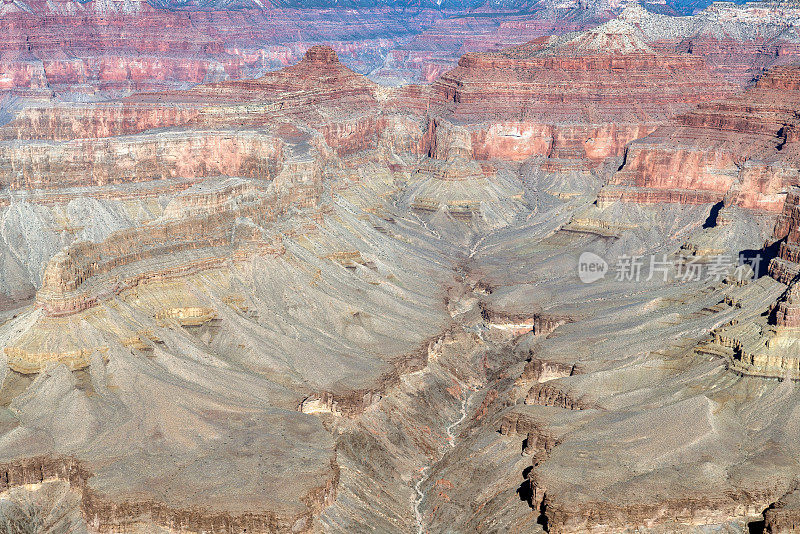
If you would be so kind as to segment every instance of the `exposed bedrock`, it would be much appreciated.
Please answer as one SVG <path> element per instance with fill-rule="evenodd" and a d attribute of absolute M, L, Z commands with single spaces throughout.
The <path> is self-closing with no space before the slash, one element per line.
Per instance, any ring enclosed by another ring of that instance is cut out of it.
<path fill-rule="evenodd" d="M 459 138 L 458 142 L 472 158 L 483 160 L 499 159 L 517 161 L 542 158 L 538 166 L 543 172 L 552 176 L 583 172 L 586 182 L 594 181 L 588 175 L 602 165 L 621 157 L 630 143 L 648 135 L 674 115 L 684 112 L 699 103 L 731 94 L 734 87 L 709 72 L 702 59 L 685 54 L 657 52 L 641 40 L 634 27 L 619 19 L 585 32 L 535 40 L 527 44 L 497 52 L 464 55 L 456 68 L 444 74 L 433 84 L 430 111 L 432 118 L 426 138 L 426 152 L 435 157 L 442 157 L 441 146 L 452 146 L 445 139 Z M 656 84 L 660 91 L 649 90 Z M 454 128 L 447 123 L 460 124 Z"/>
<path fill-rule="evenodd" d="M 730 4 L 717 2 L 689 17 L 675 17 L 655 13 L 636 3 L 628 4 L 620 15 L 621 19 L 635 26 L 644 40 L 654 48 L 689 54 L 704 59 L 713 72 L 738 85 L 745 86 L 755 79 L 764 71 L 774 66 L 795 63 L 799 52 L 797 36 L 793 29 L 796 11 L 774 4 L 768 6 L 754 3 Z"/>
<path fill-rule="evenodd" d="M 18 486 L 36 487 L 59 481 L 68 483 L 71 490 L 80 495 L 79 508 L 89 532 L 100 534 L 104 533 L 138 531 L 142 528 L 163 528 L 169 531 L 212 531 L 229 534 L 247 531 L 257 533 L 288 532 L 311 532 L 312 518 L 334 500 L 339 479 L 339 469 L 335 461 L 335 457 L 331 458 L 331 469 L 329 478 L 318 488 L 312 488 L 301 500 L 308 506 L 307 511 L 294 516 L 273 512 L 262 513 L 251 511 L 239 514 L 198 507 L 187 509 L 172 508 L 162 502 L 130 499 L 125 501 L 111 500 L 89 487 L 93 472 L 84 463 L 73 457 L 38 456 L 15 460 L 0 465 L 0 490 L 7 498 Z M 16 526 L 13 516 L 3 515 L 7 526 L 25 529 L 26 525 L 21 519 Z"/>
<path fill-rule="evenodd" d="M 774 233 L 774 238 L 780 240 L 778 256 L 772 260 L 769 266 L 770 275 L 782 282 L 788 284 L 794 281 L 800 272 L 800 188 L 794 187 L 787 194 L 783 209 L 776 222 Z"/>
<path fill-rule="evenodd" d="M 309 208 L 319 204 L 321 170 L 312 161 L 306 177 L 296 169 L 282 186 L 283 192 L 267 192 L 261 184 L 244 182 L 220 183 L 215 190 L 209 187 L 185 192 L 165 208 L 163 219 L 137 227 L 116 231 L 100 242 L 78 241 L 52 258 L 44 272 L 42 286 L 37 295 L 37 304 L 48 315 L 60 315 L 74 313 L 97 305 L 100 299 L 109 297 L 152 279 L 172 278 L 194 272 L 221 267 L 254 254 L 280 254 L 283 250 L 280 236 L 268 236 L 260 225 L 268 225 L 291 207 Z M 240 218 L 249 218 L 250 224 L 241 224 Z"/>
<path fill-rule="evenodd" d="M 226 532 L 410 530 L 601 532 L 739 529 L 790 490 L 798 472 L 797 393 L 792 381 L 775 382 L 796 367 L 797 291 L 788 287 L 798 229 L 797 194 L 788 194 L 775 234 L 784 244 L 771 277 L 742 281 L 672 280 L 579 282 L 576 265 L 579 255 L 590 250 L 612 261 L 624 254 L 670 254 L 688 242 L 694 254 L 762 246 L 767 225 L 746 210 L 773 212 L 793 174 L 794 129 L 782 127 L 796 88 L 790 70 L 774 72 L 751 91 L 770 93 L 763 106 L 707 104 L 685 115 L 698 102 L 727 95 L 732 87 L 714 78 L 695 56 L 658 52 L 617 22 L 592 31 L 469 59 L 437 85 L 448 102 L 421 88 L 383 89 L 346 68 L 331 48 L 312 47 L 298 65 L 248 81 L 225 81 L 77 109 L 28 108 L 6 127 L 3 143 L 10 229 L 3 239 L 18 262 L 46 264 L 35 305 L 18 310 L 1 327 L 0 429 L 8 495 L 43 489 L 24 485 L 67 480 L 78 494 L 88 528 L 101 532 L 174 530 Z M 630 141 L 648 134 L 679 112 L 684 114 L 659 131 L 712 132 L 724 148 L 651 156 L 630 147 L 624 167 L 649 169 L 640 183 L 618 185 L 689 203 L 726 201 L 714 220 L 720 241 L 703 233 L 709 205 L 612 203 L 590 233 L 560 229 L 595 193 L 572 183 L 618 167 Z M 752 148 L 769 155 L 740 162 L 735 151 Z M 478 109 L 499 107 L 490 121 L 476 120 Z M 671 180 L 658 168 L 684 162 Z M 161 119 L 172 124 L 167 131 L 147 131 Z M 563 91 L 571 79 L 575 100 Z"/>
<path fill-rule="evenodd" d="M 796 165 L 798 146 L 796 132 L 798 120 L 795 111 L 800 98 L 800 70 L 796 67 L 776 67 L 764 75 L 754 87 L 737 96 L 716 102 L 700 104 L 696 110 L 678 116 L 643 139 L 632 142 L 626 151 L 624 164 L 600 194 L 597 204 L 604 205 L 619 200 L 644 203 L 675 202 L 701 204 L 720 201 L 731 191 L 733 204 L 756 210 L 780 212 L 787 188 L 799 181 Z"/>
<path fill-rule="evenodd" d="M 408 41 L 408 33 L 418 33 L 441 17 L 430 10 L 402 17 L 391 10 L 371 8 L 359 12 L 343 10 L 285 9 L 264 5 L 228 6 L 207 11 L 197 6 L 176 10 L 154 8 L 145 2 L 98 6 L 69 1 L 48 3 L 35 1 L 3 6 L 1 28 L 6 38 L 0 47 L 0 90 L 48 97 L 54 93 L 80 99 L 175 88 L 228 79 L 252 78 L 300 59 L 305 50 L 319 42 L 332 43 L 359 72 L 369 72 L 382 63 L 383 56 Z M 497 21 L 489 20 L 460 38 L 461 43 L 469 35 L 480 35 L 498 27 Z M 421 78 L 424 66 L 410 61 L 408 78 Z M 454 61 L 457 49 L 444 54 L 440 61 Z"/>
<path fill-rule="evenodd" d="M 541 122 L 530 120 L 523 121 L 503 120 L 468 125 L 462 129 L 452 127 L 441 119 L 431 120 L 426 138 L 427 145 L 425 151 L 435 157 L 442 157 L 441 145 L 448 146 L 454 143 L 460 143 L 472 158 L 482 160 L 498 159 L 512 161 L 523 161 L 531 157 L 542 156 L 554 159 L 577 160 L 591 166 L 623 154 L 626 146 L 633 140 L 646 136 L 657 126 L 653 123 L 634 124 L 581 124 L 553 123 L 544 118 Z"/>
<path fill-rule="evenodd" d="M 772 504 L 764 512 L 765 533 L 769 534 L 776 534 L 781 533 L 794 534 L 800 531 L 800 510 L 798 510 L 798 490 L 794 488 L 776 502 Z"/>
<path fill-rule="evenodd" d="M 727 83 L 710 74 L 701 59 L 684 54 L 657 53 L 641 40 L 632 26 L 620 20 L 615 20 L 586 32 L 536 40 L 524 45 L 499 52 L 467 55 L 461 59 L 457 68 L 443 75 L 432 87 L 441 98 L 435 106 L 459 119 L 473 121 L 485 121 L 489 109 L 493 120 L 537 120 L 546 117 L 556 122 L 609 123 L 656 122 L 709 98 L 718 98 L 733 91 Z M 649 84 L 657 84 L 661 90 L 652 92 Z M 562 89 L 566 83 L 571 90 L 566 94 Z"/>
<path fill-rule="evenodd" d="M 131 138 L 117 137 L 104 140 L 86 140 L 58 143 L 29 142 L 6 144 L 0 148 L 0 183 L 13 189 L 46 189 L 126 183 L 163 179 L 226 175 L 259 178 L 269 180 L 275 177 L 283 162 L 282 141 L 276 137 L 262 135 L 257 132 L 206 132 L 143 135 Z"/>
<path fill-rule="evenodd" d="M 10 408 L 19 420 L 20 439 L 7 452 L 12 458 L 75 449 L 91 474 L 83 503 L 84 516 L 93 532 L 164 528 L 234 532 L 308 531 L 324 505 L 333 503 L 340 462 L 362 461 L 333 450 L 331 434 L 323 428 L 325 414 L 347 413 L 342 425 L 359 424 L 361 414 L 372 413 L 393 390 L 405 387 L 405 377 L 424 371 L 430 353 L 439 354 L 452 337 L 426 341 L 447 324 L 436 282 L 414 270 L 436 273 L 435 251 L 397 255 L 388 238 L 344 210 L 325 224 L 286 240 L 284 253 L 250 259 L 240 265 L 150 280 L 92 308 L 65 318 L 26 314 L 16 326 L 24 333 L 13 341 L 16 347 L 52 350 L 52 354 L 40 353 L 38 362 L 48 369 L 21 369 L 39 374 L 23 395 L 17 395 Z M 52 409 L 40 404 L 53 395 L 58 406 L 84 414 L 68 437 L 53 426 Z M 139 441 L 145 450 L 110 457 L 90 444 L 101 434 L 117 451 Z M 416 447 L 427 439 L 423 430 L 419 441 L 409 441 L 411 460 L 404 463 L 404 472 L 413 477 L 416 461 L 426 458 Z M 402 518 L 411 516 L 410 487 L 394 485 L 399 492 Z M 361 236 L 359 262 L 338 251 L 355 247 L 354 236 Z M 322 391 L 332 392 L 330 408 L 309 401 Z M 433 381 L 448 405 L 455 395 L 444 391 L 452 381 L 439 389 L 438 377 Z M 454 345 L 446 357 L 456 362 L 463 353 Z M 60 437 L 29 441 L 30 433 Z M 66 369 L 82 357 L 77 375 Z M 130 462 L 153 466 L 153 470 L 134 469 Z M 447 443 L 431 437 L 432 448 Z M 9 363 L 19 353 L 6 350 Z M 389 408 L 392 418 L 406 412 Z M 473 347 L 476 339 L 471 333 L 465 337 Z M 423 350 L 408 350 L 411 340 Z M 323 338 L 325 347 L 313 348 Z M 410 416 L 408 424 L 421 424 Z M 357 292 L 357 302 L 347 297 Z"/>
<path fill-rule="evenodd" d="M 92 104 L 90 105 L 74 103 L 68 105 L 32 105 L 19 112 L 10 123 L 0 127 L 0 135 L 5 140 L 65 140 L 85 138 L 98 138 L 133 134 L 156 128 L 166 128 L 183 124 L 197 116 L 198 110 L 191 107 L 168 104 L 138 105 L 122 103 Z"/>

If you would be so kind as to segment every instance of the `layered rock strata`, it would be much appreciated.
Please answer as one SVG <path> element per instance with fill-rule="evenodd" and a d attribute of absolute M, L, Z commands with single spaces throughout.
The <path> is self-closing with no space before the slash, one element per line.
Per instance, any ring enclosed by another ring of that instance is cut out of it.
<path fill-rule="evenodd" d="M 678 116 L 646 137 L 630 144 L 625 153 L 624 164 L 599 195 L 598 205 L 602 207 L 616 201 L 625 201 L 649 204 L 669 202 L 702 204 L 720 202 L 730 191 L 733 195 L 732 204 L 751 209 L 776 212 L 781 210 L 786 189 L 800 180 L 796 171 L 797 137 L 794 132 L 797 127 L 796 107 L 800 99 L 800 71 L 795 67 L 777 67 L 763 76 L 755 86 L 741 95 L 717 102 L 700 104 L 694 111 Z"/>
<path fill-rule="evenodd" d="M 657 52 L 642 41 L 632 26 L 620 20 L 613 20 L 594 29 L 561 37 L 543 38 L 500 52 L 464 55 L 457 68 L 443 75 L 432 87 L 436 95 L 431 111 L 454 122 L 467 122 L 474 158 L 502 158 L 520 161 L 533 157 L 545 157 L 544 172 L 584 172 L 621 155 L 631 141 L 645 136 L 672 116 L 704 101 L 730 94 L 732 87 L 710 73 L 701 59 L 685 54 Z M 654 84 L 660 88 L 658 92 L 650 90 Z"/>
<path fill-rule="evenodd" d="M 434 248 L 396 239 L 372 226 L 394 220 L 353 214 L 347 197 L 369 204 L 394 193 L 394 173 L 406 177 L 419 157 L 426 120 L 400 116 L 386 92 L 341 64 L 332 48 L 312 47 L 298 66 L 248 82 L 230 82 L 94 105 L 29 107 L 5 128 L 6 221 L 21 211 L 29 226 L 52 225 L 53 231 L 23 234 L 21 245 L 34 248 L 40 238 L 43 267 L 35 308 L 13 318 L 16 330 L 2 342 L 6 366 L 3 402 L 20 415 L 19 438 L 2 451 L 6 458 L 54 457 L 80 448 L 79 459 L 94 476 L 70 490 L 80 493 L 81 515 L 93 532 L 164 529 L 272 532 L 311 531 L 319 514 L 335 497 L 340 472 L 330 435 L 310 408 L 313 403 L 356 418 L 408 375 L 427 366 L 428 341 L 448 325 L 441 296 L 429 276 L 447 278 Z M 63 392 L 82 422 L 68 436 L 47 422 L 39 422 L 41 391 Z M 90 444 L 100 435 L 116 451 L 112 457 Z M 37 487 L 12 483 L 14 494 L 37 491 Z M 36 483 L 52 479 L 34 466 Z M 163 119 L 167 131 L 149 131 Z M 27 276 L 4 268 L 7 278 Z"/>
<path fill-rule="evenodd" d="M 421 88 L 383 89 L 345 68 L 331 48 L 311 48 L 300 65 L 253 80 L 216 82 L 186 91 L 164 91 L 68 112 L 29 109 L 4 129 L 4 148 L 18 164 L 6 211 L 33 226 L 44 219 L 59 231 L 39 261 L 46 265 L 34 308 L 19 310 L 0 330 L 7 365 L 0 394 L 4 458 L 12 458 L 8 481 L 76 480 L 87 524 L 96 531 L 154 530 L 287 531 L 426 530 L 531 530 L 545 524 L 550 532 L 604 532 L 646 527 L 667 532 L 740 527 L 790 489 L 796 467 L 791 393 L 767 380 L 738 378 L 724 368 L 740 348 L 749 351 L 767 334 L 769 377 L 792 368 L 796 347 L 782 344 L 796 328 L 797 292 L 769 276 L 747 284 L 672 281 L 639 286 L 608 280 L 579 284 L 574 259 L 589 249 L 611 258 L 631 242 L 558 230 L 575 209 L 592 201 L 594 194 L 553 181 L 543 191 L 530 170 L 539 155 L 556 171 L 612 165 L 625 144 L 699 99 L 730 91 L 681 54 L 659 54 L 620 22 L 586 33 L 524 47 L 525 59 L 495 54 L 512 93 L 522 96 L 494 122 L 474 121 L 477 108 L 464 92 L 466 108 Z M 526 78 L 525 64 L 554 67 L 559 81 L 583 71 L 574 99 L 562 109 L 538 109 L 542 117 L 513 118 L 536 103 L 535 80 Z M 650 214 L 647 238 L 657 252 L 674 251 L 681 243 L 676 228 L 702 225 L 704 210 L 673 205 Z M 614 66 L 630 68 L 642 85 L 656 75 L 677 103 L 672 107 L 627 82 Z M 72 453 L 92 475 L 87 481 L 42 460 Z M 744 115 L 742 122 L 755 138 L 768 139 L 772 122 Z M 794 236 L 795 211 L 785 207 L 776 237 Z M 139 173 L 115 155 L 131 150 L 146 164 Z M 597 122 L 574 115 L 597 95 Z M 76 168 L 93 164 L 109 175 L 81 178 Z M 642 97 L 642 109 L 624 110 L 628 90 Z M 40 228 L 13 240 L 35 247 Z M 736 223 L 730 210 L 717 219 L 723 232 Z M 792 150 L 791 129 L 775 152 Z M 163 117 L 170 131 L 148 132 Z M 105 217 L 103 233 L 92 228 L 95 217 Z M 692 81 L 678 71 L 688 66 L 697 74 Z M 84 219 L 87 229 L 66 229 Z M 186 112 L 169 114 L 173 102 Z"/>
<path fill-rule="evenodd" d="M 619 17 L 636 27 L 643 39 L 655 48 L 687 53 L 702 58 L 714 72 L 739 85 L 746 86 L 759 77 L 766 70 L 775 66 L 794 63 L 800 52 L 799 41 L 794 29 L 798 15 L 796 7 L 781 2 L 771 3 L 752 2 L 741 5 L 723 2 L 716 2 L 692 16 L 676 17 L 654 13 L 637 4 L 628 4 Z"/>
<path fill-rule="evenodd" d="M 758 284 L 763 288 L 774 285 L 781 294 L 764 304 L 765 311 L 756 317 L 741 317 L 713 331 L 713 341 L 703 349 L 728 357 L 731 369 L 743 374 L 782 379 L 800 379 L 800 343 L 799 301 L 797 277 L 800 270 L 800 262 L 793 252 L 798 245 L 797 206 L 798 192 L 795 187 L 787 196 L 782 214 L 778 218 L 773 237 L 779 241 L 778 256 L 770 261 L 768 271 L 771 277 L 759 280 Z M 765 294 L 773 294 L 772 289 Z"/>

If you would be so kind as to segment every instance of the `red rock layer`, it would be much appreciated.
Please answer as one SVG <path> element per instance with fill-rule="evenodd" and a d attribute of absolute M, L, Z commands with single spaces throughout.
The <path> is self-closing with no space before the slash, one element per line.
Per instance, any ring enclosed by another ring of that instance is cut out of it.
<path fill-rule="evenodd" d="M 205 193 L 191 190 L 172 200 L 161 219 L 146 225 L 113 233 L 104 242 L 77 242 L 49 262 L 36 302 L 47 315 L 67 315 L 93 306 L 104 298 L 149 280 L 183 275 L 200 270 L 220 267 L 242 256 L 280 251 L 280 243 L 234 222 L 244 216 L 258 223 L 269 222 L 290 207 L 316 207 L 319 202 L 325 165 L 342 165 L 337 157 L 358 159 L 378 148 L 400 153 L 420 151 L 420 121 L 384 111 L 375 85 L 341 64 L 331 47 L 311 47 L 299 64 L 252 81 L 233 81 L 201 86 L 191 90 L 141 95 L 122 103 L 85 106 L 72 112 L 60 108 L 50 117 L 47 109 L 26 111 L 6 128 L 9 138 L 24 132 L 31 136 L 54 123 L 59 125 L 57 136 L 78 137 L 69 141 L 15 140 L 0 143 L 0 181 L 13 188 L 37 190 L 36 200 L 51 189 L 54 197 L 65 198 L 74 187 L 89 188 L 90 193 L 111 190 L 110 185 L 151 181 L 182 186 L 200 178 L 225 176 L 251 179 L 227 181 Z M 134 133 L 163 117 L 173 121 L 173 128 L 165 132 Z M 170 114 L 184 103 L 189 104 L 185 113 Z M 98 132 L 110 137 L 81 138 Z M 26 130 L 25 125 L 36 125 L 34 131 Z"/>
<path fill-rule="evenodd" d="M 532 156 L 544 156 L 555 162 L 584 161 L 595 164 L 623 154 L 625 147 L 632 141 L 648 134 L 674 114 L 684 111 L 697 103 L 729 94 L 733 87 L 709 73 L 702 59 L 686 54 L 657 53 L 632 35 L 629 28 L 616 21 L 573 37 L 537 39 L 525 45 L 494 53 L 468 54 L 462 57 L 457 68 L 443 75 L 433 86 L 432 113 L 458 123 L 467 123 L 472 135 L 473 157 L 480 159 L 500 158 L 520 161 Z M 611 42 L 622 43 L 617 51 L 596 44 L 606 38 Z"/>
<path fill-rule="evenodd" d="M 795 283 L 784 299 L 779 302 L 776 311 L 776 323 L 779 327 L 792 328 L 800 328 L 800 284 Z"/>
<path fill-rule="evenodd" d="M 796 62 L 800 52 L 799 44 L 779 39 L 772 39 L 760 38 L 739 40 L 728 36 L 722 37 L 710 35 L 700 35 L 686 39 L 677 44 L 674 48 L 703 58 L 714 72 L 734 83 L 741 85 L 745 85 L 757 78 L 766 70 L 775 66 Z"/>
<path fill-rule="evenodd" d="M 0 22 L 0 33 L 5 37 L 0 44 L 0 90 L 21 91 L 34 89 L 46 94 L 51 90 L 61 93 L 98 93 L 160 90 L 231 78 L 236 79 L 252 77 L 257 72 L 291 64 L 314 42 L 327 41 L 356 59 L 396 47 L 393 36 L 420 30 L 442 15 L 422 10 L 413 17 L 401 16 L 390 10 L 375 9 L 367 12 L 277 9 L 271 8 L 204 11 L 171 11 L 154 9 L 145 2 L 120 7 L 112 3 L 85 2 L 34 2 L 33 13 L 4 10 Z"/>
<path fill-rule="evenodd" d="M 592 124 L 612 122 L 652 122 L 662 120 L 696 103 L 728 94 L 733 90 L 727 84 L 709 73 L 702 59 L 685 54 L 670 54 L 641 50 L 620 54 L 592 50 L 576 56 L 562 55 L 562 48 L 547 49 L 548 39 L 543 38 L 519 47 L 496 53 L 468 54 L 459 61 L 458 67 L 442 76 L 433 86 L 441 101 L 449 103 L 441 111 L 457 119 L 471 121 L 496 120 L 545 120 L 557 122 L 567 121 Z"/>
<path fill-rule="evenodd" d="M 142 94 L 125 99 L 127 103 L 139 103 L 156 104 L 165 101 L 180 105 L 205 106 L 204 114 L 197 119 L 204 124 L 228 124 L 233 120 L 230 109 L 212 107 L 236 104 L 242 105 L 235 117 L 237 125 L 255 125 L 274 119 L 276 115 L 295 117 L 307 123 L 323 123 L 328 121 L 331 114 L 334 118 L 357 115 L 376 110 L 379 106 L 376 94 L 378 86 L 362 76 L 355 73 L 340 62 L 335 52 L 328 47 L 316 46 L 308 50 L 303 60 L 295 65 L 253 80 L 230 81 L 202 85 L 187 91 Z"/>
<path fill-rule="evenodd" d="M 673 201 L 695 203 L 718 202 L 736 185 L 732 203 L 743 207 L 769 211 L 781 211 L 783 203 L 783 196 L 788 186 L 799 181 L 796 162 L 799 148 L 797 132 L 798 122 L 795 111 L 800 104 L 800 67 L 777 67 L 765 75 L 755 87 L 738 96 L 715 102 L 702 104 L 694 111 L 677 117 L 645 138 L 634 142 L 627 148 L 624 166 L 612 178 L 600 197 L 601 203 L 619 199 L 638 202 Z"/>
<path fill-rule="evenodd" d="M 778 256 L 771 261 L 769 267 L 769 272 L 772 277 L 784 283 L 788 284 L 794 280 L 800 272 L 800 189 L 794 188 L 787 195 L 783 211 L 778 217 L 775 228 L 774 237 L 783 240 L 780 244 Z"/>
<path fill-rule="evenodd" d="M 197 14 L 157 12 L 144 3 L 144 10 L 134 15 L 85 13 L 80 15 L 35 14 L 21 13 L 2 17 L 0 28 L 5 37 L 0 47 L 0 77 L 7 81 L 0 85 L 1 89 L 36 88 L 45 87 L 64 90 L 74 89 L 92 92 L 98 89 L 153 89 L 177 83 L 198 83 L 210 76 L 241 76 L 249 66 L 246 58 L 226 52 L 220 36 L 240 23 L 244 32 L 250 26 L 244 13 L 230 12 L 202 13 Z M 191 28 L 196 23 L 199 31 Z M 211 31 L 216 24 L 219 30 Z"/>
<path fill-rule="evenodd" d="M 12 121 L 0 128 L 0 140 L 31 140 L 35 139 L 63 141 L 71 139 L 108 137 L 140 133 L 148 129 L 172 127 L 185 124 L 198 115 L 198 108 L 191 106 L 178 106 L 170 103 L 156 104 L 138 104 L 119 102 L 112 103 L 29 106 L 16 115 Z"/>
<path fill-rule="evenodd" d="M 421 131 L 418 120 L 400 113 L 399 101 L 378 100 L 379 87 L 342 65 L 331 48 L 311 47 L 304 60 L 294 66 L 251 81 L 232 81 L 200 86 L 192 90 L 144 94 L 119 102 L 77 106 L 28 107 L 0 131 L 0 137 L 9 140 L 0 143 L 0 183 L 13 189 L 48 190 L 184 178 L 189 179 L 210 176 L 231 176 L 273 179 L 284 165 L 285 144 L 324 145 L 343 156 L 384 146 L 397 152 L 419 152 Z M 425 103 L 424 92 L 407 92 L 407 102 Z M 150 132 L 155 126 L 172 128 L 165 132 Z M 321 139 L 313 139 L 313 128 L 321 134 Z"/>

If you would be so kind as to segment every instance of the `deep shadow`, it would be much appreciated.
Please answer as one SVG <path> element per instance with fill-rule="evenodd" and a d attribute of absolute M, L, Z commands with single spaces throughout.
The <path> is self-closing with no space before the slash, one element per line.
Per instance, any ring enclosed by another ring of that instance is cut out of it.
<path fill-rule="evenodd" d="M 787 134 L 788 134 L 786 126 L 782 126 L 777 133 L 777 137 L 779 138 L 779 142 L 776 148 L 779 152 L 783 149 L 787 142 Z"/>
<path fill-rule="evenodd" d="M 740 251 L 739 255 L 740 263 L 745 263 L 750 265 L 754 270 L 756 279 L 766 275 L 770 261 L 777 256 L 779 251 L 782 240 L 778 240 L 773 243 L 766 246 L 761 249 L 749 249 Z"/>
<path fill-rule="evenodd" d="M 548 519 L 545 513 L 545 506 L 543 503 L 540 509 L 540 514 L 537 519 L 537 524 L 541 525 L 544 531 L 547 532 L 549 531 L 548 526 Z"/>
<path fill-rule="evenodd" d="M 717 225 L 717 221 L 719 213 L 724 206 L 724 202 L 720 201 L 712 207 L 708 217 L 703 224 L 703 229 L 713 228 Z"/>
<path fill-rule="evenodd" d="M 747 524 L 749 534 L 763 534 L 765 530 L 765 520 L 761 519 L 763 520 L 752 521 Z"/>
<path fill-rule="evenodd" d="M 533 466 L 529 466 L 522 471 L 522 476 L 524 480 L 520 485 L 516 491 L 521 501 L 527 502 L 530 507 L 533 508 L 532 498 L 533 496 L 532 488 L 529 479 L 528 481 L 528 476 L 530 472 L 533 468 Z"/>
<path fill-rule="evenodd" d="M 617 172 L 622 171 L 622 170 L 625 166 L 627 162 L 628 154 L 628 149 L 626 148 L 623 154 L 622 160 L 617 170 Z"/>

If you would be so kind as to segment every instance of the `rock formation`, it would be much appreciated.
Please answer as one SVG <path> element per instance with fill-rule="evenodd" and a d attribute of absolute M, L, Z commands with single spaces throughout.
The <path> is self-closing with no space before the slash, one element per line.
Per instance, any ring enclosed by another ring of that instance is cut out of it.
<path fill-rule="evenodd" d="M 709 73 L 701 59 L 685 54 L 656 52 L 640 39 L 634 28 L 621 20 L 615 20 L 586 32 L 555 38 L 542 38 L 521 46 L 495 53 L 468 54 L 461 59 L 457 68 L 443 75 L 432 87 L 435 94 L 433 112 L 456 121 L 468 121 L 473 156 L 480 159 L 503 158 L 518 160 L 539 156 L 547 158 L 551 166 L 589 168 L 621 155 L 631 141 L 645 136 L 670 117 L 700 102 L 729 94 L 732 88 Z M 658 92 L 650 90 L 653 85 L 661 87 Z"/>
<path fill-rule="evenodd" d="M 730 192 L 733 204 L 751 209 L 777 212 L 781 210 L 787 187 L 799 181 L 795 166 L 797 148 L 795 108 L 800 97 L 799 70 L 795 67 L 776 67 L 763 76 L 755 86 L 741 95 L 716 102 L 701 104 L 696 110 L 678 116 L 646 137 L 632 143 L 626 150 L 624 164 L 600 194 L 598 205 L 602 206 L 618 200 L 645 203 L 673 202 L 702 204 L 720 202 Z"/>
<path fill-rule="evenodd" d="M 737 4 L 722 2 L 716 2 L 692 16 L 674 17 L 653 13 L 636 4 L 628 4 L 619 17 L 640 30 L 643 39 L 656 48 L 686 53 L 703 58 L 713 71 L 736 84 L 747 85 L 771 67 L 797 62 L 798 40 L 794 27 L 798 14 L 796 7 L 783 2 Z"/>
<path fill-rule="evenodd" d="M 139 71 L 109 52 L 103 75 L 15 78 L 9 93 L 86 90 L 108 83 L 96 102 L 41 101 L 7 106 L 0 133 L 0 286 L 6 298 L 0 311 L 0 518 L 28 530 L 34 516 L 96 532 L 138 531 L 291 532 L 417 531 L 650 532 L 743 531 L 762 519 L 774 531 L 792 525 L 797 474 L 796 396 L 791 380 L 800 378 L 799 222 L 795 109 L 800 102 L 798 68 L 776 65 L 747 91 L 737 87 L 744 70 L 710 52 L 689 52 L 653 33 L 658 20 L 635 10 L 587 31 L 541 38 L 501 51 L 469 52 L 469 36 L 493 32 L 499 45 L 517 29 L 531 38 L 548 24 L 520 14 L 444 18 L 439 11 L 420 11 L 405 34 L 404 60 L 425 65 L 424 51 L 441 41 L 442 57 L 464 47 L 462 60 L 428 86 L 383 87 L 347 66 L 364 50 L 348 51 L 345 28 L 326 28 L 322 14 L 283 23 L 294 8 L 199 11 L 193 6 L 130 4 L 155 40 L 122 24 L 130 14 L 104 13 L 105 37 L 142 57 Z M 680 255 L 707 262 L 715 255 L 774 251 L 767 276 L 678 278 L 669 264 L 664 277 L 628 277 L 614 260 Z M 96 45 L 99 5 L 52 3 L 18 15 L 17 46 L 28 27 L 72 29 L 76 52 Z M 313 36 L 341 36 L 334 46 L 305 45 L 268 59 L 264 50 L 315 24 Z M 571 16 L 561 29 L 579 29 L 621 7 L 562 6 Z M 10 66 L 35 62 L 48 44 L 40 32 L 27 52 L 7 56 Z M 403 18 L 376 8 L 384 19 L 362 23 L 359 43 L 381 38 L 371 26 Z M 605 269 L 596 280 L 581 279 L 576 264 L 586 254 Z M 262 69 L 299 54 L 301 61 L 272 73 Z M 221 71 L 202 66 L 241 58 Z M 184 38 L 191 19 L 198 35 Z"/>

